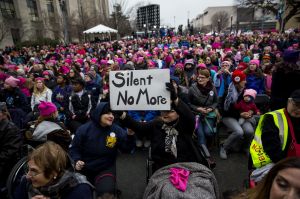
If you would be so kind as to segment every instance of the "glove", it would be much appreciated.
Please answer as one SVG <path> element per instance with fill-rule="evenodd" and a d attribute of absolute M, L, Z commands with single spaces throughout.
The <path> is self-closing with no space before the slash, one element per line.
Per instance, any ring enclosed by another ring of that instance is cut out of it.
<path fill-rule="evenodd" d="M 175 88 L 172 83 L 168 82 L 166 84 L 166 88 L 169 92 L 170 90 L 170 97 L 172 101 L 174 101 L 178 98 L 177 94 L 177 90 L 176 92 Z"/>

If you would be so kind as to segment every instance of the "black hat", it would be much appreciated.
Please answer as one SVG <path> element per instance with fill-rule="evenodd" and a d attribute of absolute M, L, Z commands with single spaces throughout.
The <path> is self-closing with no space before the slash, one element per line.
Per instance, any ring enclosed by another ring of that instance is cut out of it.
<path fill-rule="evenodd" d="M 291 95 L 290 96 L 290 97 L 294 102 L 299 103 L 300 103 L 300 89 L 296 89 L 298 90 L 293 91 Z"/>
<path fill-rule="evenodd" d="M 85 84 L 85 83 L 83 79 L 81 78 L 76 78 L 72 80 L 71 83 L 74 84 L 79 84 L 83 86 L 84 88 Z"/>

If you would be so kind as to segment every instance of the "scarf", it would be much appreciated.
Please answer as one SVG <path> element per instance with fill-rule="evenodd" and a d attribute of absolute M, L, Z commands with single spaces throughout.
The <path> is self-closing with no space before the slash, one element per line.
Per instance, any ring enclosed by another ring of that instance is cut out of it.
<path fill-rule="evenodd" d="M 162 128 L 165 132 L 167 134 L 165 138 L 165 152 L 170 153 L 176 158 L 177 158 L 177 148 L 176 144 L 178 133 L 178 132 L 174 127 L 177 123 L 176 121 L 175 125 L 172 125 L 172 126 L 164 124 L 162 127 Z"/>
<path fill-rule="evenodd" d="M 75 187 L 80 184 L 89 184 L 92 188 L 93 186 L 87 180 L 85 176 L 81 175 L 81 174 L 68 171 L 65 171 L 62 177 L 55 184 L 38 188 L 34 188 L 31 183 L 27 183 L 28 197 L 29 198 L 31 198 L 36 195 L 43 195 L 51 198 L 52 199 L 60 199 L 63 194 L 69 192 L 69 190 Z"/>
<path fill-rule="evenodd" d="M 227 111 L 228 111 L 231 105 L 232 104 L 236 102 L 238 98 L 239 94 L 235 86 L 234 85 L 233 81 L 232 84 L 231 82 L 228 88 L 228 93 L 225 100 L 224 105 L 224 110 Z"/>

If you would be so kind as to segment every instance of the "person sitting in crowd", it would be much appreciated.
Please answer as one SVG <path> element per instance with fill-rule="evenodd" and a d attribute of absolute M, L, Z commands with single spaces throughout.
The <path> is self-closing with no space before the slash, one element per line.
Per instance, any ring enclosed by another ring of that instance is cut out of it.
<path fill-rule="evenodd" d="M 0 177 L 1 175 L 0 182 L 0 188 L 4 187 L 7 178 L 9 174 L 11 169 L 16 162 L 18 154 L 23 142 L 22 143 L 22 138 L 19 130 L 16 126 L 10 119 L 10 115 L 5 102 L 0 102 Z"/>
<path fill-rule="evenodd" d="M 264 76 L 263 72 L 260 67 L 259 60 L 251 60 L 249 64 L 249 66 L 244 72 L 246 75 L 246 82 L 247 80 L 246 87 L 248 89 L 254 89 L 259 94 L 264 94 L 265 92 L 265 87 Z"/>
<path fill-rule="evenodd" d="M 54 75 L 53 71 L 51 70 L 46 70 L 41 74 L 43 74 L 45 86 L 51 90 L 53 90 L 55 88 L 57 83 L 56 78 Z"/>
<path fill-rule="evenodd" d="M 73 79 L 72 84 L 73 90 L 71 94 L 65 98 L 65 106 L 64 108 L 67 120 L 67 125 L 70 129 L 72 133 L 76 132 L 77 128 L 89 120 L 91 112 L 94 108 L 95 106 L 95 102 L 94 97 L 85 90 L 85 83 L 83 79 L 81 79 L 83 78 Z"/>
<path fill-rule="evenodd" d="M 239 124 L 242 125 L 243 125 L 245 121 L 250 122 L 254 126 L 256 125 L 256 121 L 254 117 L 253 116 L 256 115 L 260 115 L 260 112 L 256 105 L 254 101 L 256 97 L 256 91 L 252 89 L 245 89 L 243 97 L 243 100 L 240 101 L 234 105 L 236 110 L 240 111 L 238 112 L 240 113 L 244 112 L 248 112 L 251 117 L 250 117 L 246 119 L 242 117 L 239 118 Z"/>
<path fill-rule="evenodd" d="M 43 199 L 49 198 L 72 199 L 94 199 L 94 187 L 87 181 L 86 177 L 76 172 L 74 172 L 67 154 L 59 145 L 53 142 L 48 141 L 31 152 L 28 156 L 28 169 L 26 173 L 26 176 L 22 177 L 21 181 L 14 194 L 14 199 Z"/>
<path fill-rule="evenodd" d="M 67 151 L 71 142 L 71 136 L 69 132 L 66 128 L 63 123 L 61 123 L 57 120 L 58 116 L 58 113 L 57 108 L 54 103 L 41 101 L 41 102 L 38 107 L 39 111 L 39 116 L 35 124 L 35 126 L 31 139 L 34 141 L 38 141 L 38 143 L 45 142 L 48 140 L 50 140 L 61 145 L 61 147 Z"/>
<path fill-rule="evenodd" d="M 0 102 L 5 102 L 8 109 L 9 110 L 12 121 L 20 128 L 24 127 L 23 126 L 23 119 L 30 110 L 29 104 L 26 97 L 20 90 L 18 87 L 19 80 L 18 79 L 13 77 L 14 76 L 11 76 L 6 79 L 4 83 L 3 90 L 1 90 L 0 97 Z"/>
<path fill-rule="evenodd" d="M 240 113 L 236 108 L 235 110 L 235 104 L 240 102 L 243 98 L 246 81 L 246 75 L 242 72 L 236 69 L 232 74 L 232 82 L 229 86 L 227 95 L 224 102 L 224 109 L 222 114 L 223 118 L 222 121 L 225 126 L 232 132 L 225 141 L 221 144 L 220 151 L 220 157 L 223 159 L 227 159 L 227 152 L 231 149 L 240 149 L 241 142 L 245 139 L 246 145 L 250 140 L 254 132 L 254 128 L 250 122 L 245 121 L 241 126 L 238 121 L 240 117 L 247 119 L 253 116 L 248 113 L 249 112 L 244 112 Z"/>
<path fill-rule="evenodd" d="M 180 162 L 189 162 L 193 161 L 196 162 L 201 160 L 197 160 L 195 153 L 190 143 L 194 129 L 194 115 L 186 104 L 177 97 L 177 93 L 172 83 L 167 83 L 167 87 L 170 91 L 171 94 L 172 106 L 171 110 L 161 111 L 161 116 L 156 120 L 149 122 L 138 122 L 133 120 L 129 115 L 122 111 L 120 118 L 121 124 L 131 129 L 135 132 L 139 132 L 150 136 L 151 140 L 151 156 L 154 163 L 151 170 L 155 171 L 162 167 L 173 163 Z"/>
<path fill-rule="evenodd" d="M 37 77 L 39 78 L 35 78 L 33 94 L 32 92 L 31 105 L 32 112 L 33 111 L 37 111 L 37 108 L 41 101 L 51 102 L 52 100 L 52 91 L 48 88 L 46 86 L 44 82 L 44 78 L 43 78 Z"/>
<path fill-rule="evenodd" d="M 217 119 L 216 110 L 218 103 L 217 92 L 210 78 L 210 72 L 208 69 L 204 69 L 199 72 L 197 78 L 197 82 L 192 85 L 189 89 L 189 100 L 191 109 L 199 118 L 196 125 L 197 127 L 197 133 L 198 141 L 199 145 L 201 145 L 206 148 L 206 138 L 210 138 L 210 141 L 212 141 L 212 137 L 216 134 L 216 123 Z"/>
<path fill-rule="evenodd" d="M 86 73 L 84 77 L 85 83 L 85 90 L 91 94 L 95 100 L 97 102 L 99 98 L 101 91 L 102 93 L 100 86 L 94 82 L 94 77 L 93 73 L 89 72 L 87 73 Z"/>
<path fill-rule="evenodd" d="M 113 198 L 117 194 L 116 185 L 116 159 L 119 149 L 125 152 L 130 152 L 133 148 L 135 144 L 135 140 L 132 131 L 126 131 L 114 123 L 114 116 L 108 103 L 100 103 L 93 112 L 91 116 L 91 120 L 77 129 L 76 133 L 70 148 L 70 154 L 75 163 L 75 169 L 81 173 L 87 176 L 88 180 L 95 186 L 98 198 Z"/>
<path fill-rule="evenodd" d="M 221 69 L 219 70 L 215 76 L 212 76 L 214 84 L 217 90 L 218 96 L 220 98 L 222 98 L 226 92 L 228 88 L 230 83 L 231 83 L 231 74 L 232 72 L 230 70 L 230 62 L 226 61 L 223 61 L 221 65 Z"/>
<path fill-rule="evenodd" d="M 58 110 L 58 119 L 61 121 L 65 121 L 65 111 L 64 107 L 65 107 L 66 98 L 70 95 L 72 91 L 72 87 L 69 84 L 69 82 L 66 76 L 62 74 L 58 74 L 57 79 L 57 86 L 54 88 L 52 96 L 52 102 L 54 103 Z"/>
<path fill-rule="evenodd" d="M 255 136 L 251 143 L 250 150 L 251 158 L 252 160 L 251 169 L 253 165 L 255 170 L 252 173 L 252 177 L 253 181 L 257 182 L 261 180 L 263 176 L 267 173 L 272 166 L 279 161 L 287 157 L 300 157 L 300 134 L 297 132 L 300 132 L 300 90 L 298 89 L 293 92 L 287 102 L 286 108 L 284 108 L 271 112 L 264 114 L 261 118 L 255 132 Z"/>

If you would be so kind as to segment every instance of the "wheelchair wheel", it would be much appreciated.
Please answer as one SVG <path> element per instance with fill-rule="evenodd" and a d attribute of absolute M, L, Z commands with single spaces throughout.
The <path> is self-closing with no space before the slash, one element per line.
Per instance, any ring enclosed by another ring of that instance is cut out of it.
<path fill-rule="evenodd" d="M 25 172 L 25 168 L 27 167 L 27 156 L 25 156 L 16 163 L 16 164 L 12 169 L 8 177 L 6 185 L 7 187 L 8 198 L 11 199 L 13 199 L 13 196 L 15 189 L 19 184 L 21 180 L 22 176 L 24 176 Z"/>

